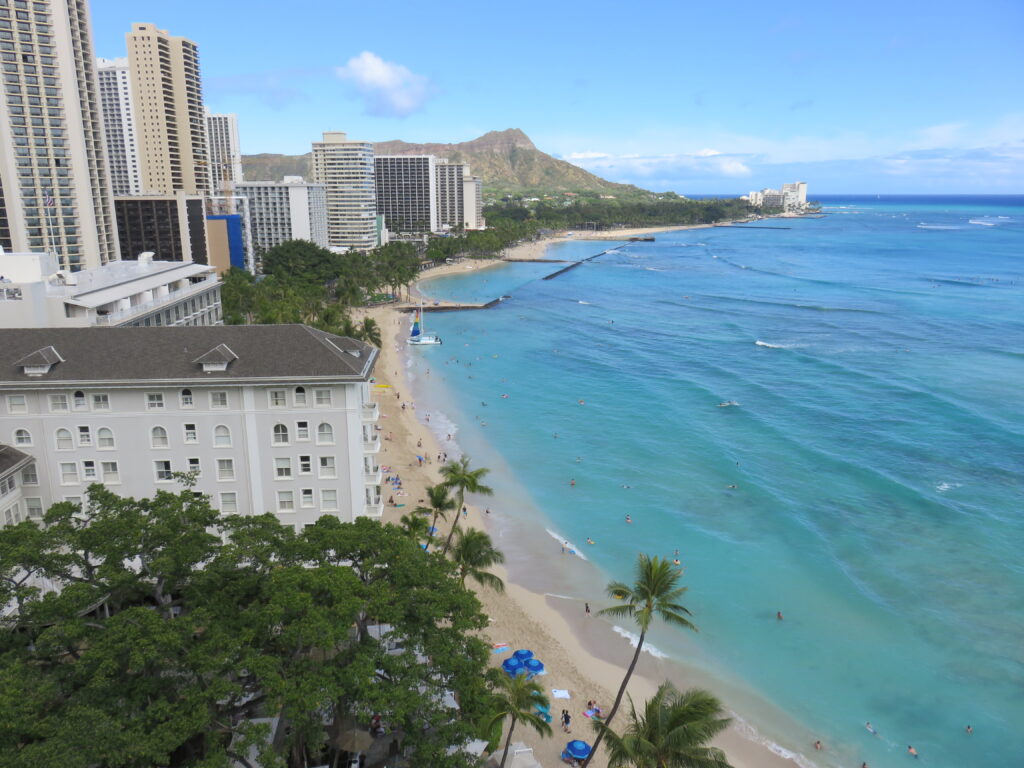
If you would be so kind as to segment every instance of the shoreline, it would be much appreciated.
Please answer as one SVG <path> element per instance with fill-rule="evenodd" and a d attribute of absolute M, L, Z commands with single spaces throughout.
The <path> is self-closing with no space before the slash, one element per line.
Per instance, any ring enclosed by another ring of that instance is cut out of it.
<path fill-rule="evenodd" d="M 606 710 L 610 707 L 632 653 L 632 646 L 603 619 L 584 617 L 575 598 L 565 599 L 529 589 L 516 581 L 506 566 L 492 570 L 507 583 L 504 596 L 471 584 L 491 622 L 485 633 L 489 644 L 509 643 L 511 649 L 529 647 L 547 664 L 548 674 L 540 681 L 549 693 L 554 686 L 570 691 L 571 700 L 551 699 L 552 711 L 568 708 L 573 717 L 573 737 L 593 741 L 592 731 L 582 713 L 586 700 L 597 699 Z M 394 305 L 363 310 L 360 316 L 374 317 L 380 325 L 383 345 L 375 374 L 374 399 L 380 404 L 382 445 L 379 463 L 401 474 L 405 496 L 395 498 L 401 507 L 386 506 L 382 522 L 396 522 L 425 498 L 425 487 L 439 481 L 437 456 L 457 446 L 437 439 L 428 425 L 416 415 L 413 384 L 409 379 L 403 340 L 407 319 Z M 734 768 L 793 768 L 800 765 L 741 732 L 748 725 L 736 720 L 714 743 L 723 749 Z M 630 683 L 629 692 L 638 703 L 652 695 L 660 681 L 670 679 L 682 690 L 688 686 L 684 664 L 644 653 Z M 536 759 L 544 765 L 560 764 L 558 757 L 569 736 L 561 732 L 555 719 L 552 737 L 544 738 L 525 728 L 518 728 L 513 739 L 533 748 Z M 418 282 L 474 269 L 487 269 L 519 258 L 476 260 L 426 269 L 410 292 L 419 298 Z M 459 522 L 494 533 L 500 511 L 485 523 L 487 499 L 482 506 L 468 500 L 469 516 Z M 549 243 L 575 239 L 563 236 L 522 244 L 509 251 L 543 252 Z M 604 750 L 591 761 L 594 768 L 607 768 Z M 451 523 L 439 522 L 440 536 L 446 535 Z M 507 654 L 492 654 L 495 667 Z M 419 466 L 415 456 L 426 455 L 428 463 Z M 654 228 L 658 231 L 676 231 L 687 227 Z M 392 494 L 386 489 L 381 489 L 386 501 Z M 722 686 L 711 686 L 717 693 Z"/>

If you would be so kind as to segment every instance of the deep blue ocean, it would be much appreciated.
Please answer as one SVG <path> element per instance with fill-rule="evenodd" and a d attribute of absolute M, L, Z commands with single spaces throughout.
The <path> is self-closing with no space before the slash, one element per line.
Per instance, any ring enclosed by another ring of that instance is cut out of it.
<path fill-rule="evenodd" d="M 493 310 L 426 315 L 428 331 L 442 335 L 445 345 L 411 350 L 419 412 L 492 473 L 498 495 L 489 501 L 514 568 L 534 557 L 531 586 L 601 604 L 604 578 L 629 578 L 637 551 L 669 557 L 679 548 L 699 635 L 658 628 L 649 640 L 657 649 L 725 683 L 727 703 L 770 740 L 821 765 L 881 767 L 906 763 L 910 743 L 932 768 L 1024 765 L 1024 197 L 870 197 L 825 198 L 826 218 L 764 221 L 770 229 L 718 228 L 659 234 L 654 243 L 572 242 L 549 247 L 549 257 L 574 260 L 620 246 L 550 281 L 551 266 L 523 263 L 424 283 L 428 295 L 467 300 L 512 296 Z M 576 579 L 554 536 L 573 541 L 587 560 Z M 551 574 L 537 559 L 538 550 L 562 569 L 555 584 L 538 583 Z M 827 751 L 814 753 L 812 739 L 822 739 Z"/>

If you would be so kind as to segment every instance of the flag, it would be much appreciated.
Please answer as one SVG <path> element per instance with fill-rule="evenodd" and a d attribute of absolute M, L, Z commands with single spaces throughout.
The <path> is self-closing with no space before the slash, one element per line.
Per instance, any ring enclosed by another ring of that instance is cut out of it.
<path fill-rule="evenodd" d="M 50 193 L 48 192 L 45 199 L 45 207 L 55 207 L 56 204 L 54 199 Z"/>

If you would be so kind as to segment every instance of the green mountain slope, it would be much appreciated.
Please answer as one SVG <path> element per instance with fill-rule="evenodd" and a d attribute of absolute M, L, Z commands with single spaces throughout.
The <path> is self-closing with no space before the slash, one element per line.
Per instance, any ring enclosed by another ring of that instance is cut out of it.
<path fill-rule="evenodd" d="M 415 144 L 397 140 L 375 143 L 375 152 L 380 155 L 402 155 L 431 154 L 470 165 L 473 174 L 482 177 L 486 191 L 498 194 L 531 192 L 538 193 L 554 193 L 569 192 L 629 196 L 644 192 L 635 186 L 610 182 L 565 161 L 553 157 L 537 149 L 530 139 L 518 128 L 502 131 L 493 131 L 471 141 L 452 144 L 433 143 Z M 300 175 L 311 178 L 311 155 L 287 155 L 262 154 L 242 156 L 246 180 L 278 180 L 285 175 Z"/>

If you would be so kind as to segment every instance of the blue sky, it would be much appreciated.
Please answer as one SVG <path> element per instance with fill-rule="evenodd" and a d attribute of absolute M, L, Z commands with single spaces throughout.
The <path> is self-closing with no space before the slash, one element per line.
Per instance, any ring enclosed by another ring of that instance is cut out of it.
<path fill-rule="evenodd" d="M 334 0 L 142 3 L 123 0 L 93 0 L 92 13 L 97 56 L 125 56 L 124 36 L 132 22 L 147 21 L 199 43 L 207 106 L 239 115 L 243 152 L 303 153 L 323 130 L 344 130 L 359 139 L 458 142 L 494 129 L 522 128 L 539 148 L 613 180 L 685 193 L 739 193 L 800 178 L 816 193 L 1023 193 L 1024 177 L 1024 2 L 991 0 L 786 3 L 746 2 L 532 2 L 354 3 Z"/>

